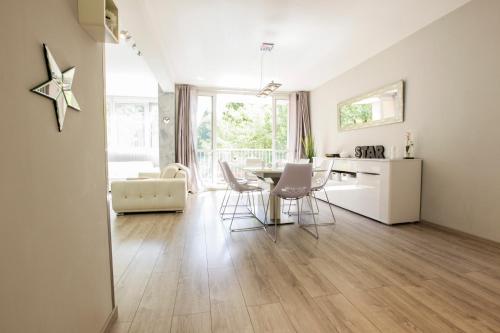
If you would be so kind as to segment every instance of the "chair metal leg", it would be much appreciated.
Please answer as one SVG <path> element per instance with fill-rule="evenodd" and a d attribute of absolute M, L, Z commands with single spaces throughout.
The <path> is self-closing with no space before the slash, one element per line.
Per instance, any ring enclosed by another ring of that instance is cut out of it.
<path fill-rule="evenodd" d="M 333 212 L 332 205 L 329 200 L 329 198 L 326 190 L 323 186 L 323 188 L 327 201 L 328 205 L 330 209 L 333 220 L 334 221 L 333 224 L 336 224 L 336 220 L 335 216 Z"/>
<path fill-rule="evenodd" d="M 301 206 L 301 214 L 319 214 L 319 208 L 316 201 L 316 205 L 317 209 L 316 212 L 313 208 L 311 211 L 306 211 L 305 213 L 303 207 L 304 201 L 302 197 L 300 202 Z M 290 204 L 288 210 L 288 216 L 291 216 L 297 214 L 290 211 L 290 208 L 292 204 L 292 200 L 290 200 Z M 314 193 L 313 191 L 312 193 Z"/>
<path fill-rule="evenodd" d="M 253 209 L 253 213 L 255 216 L 256 212 L 256 208 L 254 195 L 252 192 L 251 197 L 252 205 Z M 261 191 L 260 191 L 261 193 L 263 192 Z"/>
<path fill-rule="evenodd" d="M 316 221 L 315 216 L 315 214 L 311 214 L 313 218 L 313 224 L 315 228 L 316 233 L 314 233 L 307 228 L 311 226 L 312 225 L 307 225 L 301 224 L 300 227 L 309 233 L 317 239 L 319 239 L 319 235 Z M 308 202 L 312 212 L 313 209 L 313 206 L 311 197 L 309 196 L 307 196 Z M 300 219 L 300 214 L 299 217 Z"/>
<path fill-rule="evenodd" d="M 300 220 L 301 214 L 300 216 L 301 209 L 299 208 L 301 208 L 299 204 L 299 199 L 295 199 L 297 208 L 297 213 L 298 219 L 297 221 L 299 226 L 301 223 L 301 218 Z"/>
<path fill-rule="evenodd" d="M 316 239 L 319 239 L 319 235 L 316 221 L 315 214 L 312 214 L 314 225 L 316 233 Z M 312 212 L 313 210 L 314 209 L 312 204 L 312 200 L 310 196 L 307 196 L 311 210 Z"/>
<path fill-rule="evenodd" d="M 287 214 L 290 216 L 291 214 L 291 212 L 290 212 L 293 200 L 287 200 L 289 201 L 288 212 Z"/>
<path fill-rule="evenodd" d="M 220 213 L 221 221 L 232 219 L 232 217 L 233 213 L 229 212 L 226 213 L 227 208 L 230 207 L 235 207 L 236 211 L 238 209 L 238 205 L 230 205 L 229 203 L 231 194 L 231 190 L 229 189 L 228 188 L 228 193 L 223 209 L 222 213 Z M 255 215 L 249 210 L 251 215 L 248 215 L 248 213 L 242 212 L 236 212 L 235 214 L 238 218 L 242 218 L 251 217 Z M 226 215 L 230 215 L 227 218 Z"/>
<path fill-rule="evenodd" d="M 221 213 L 223 208 L 227 193 L 228 193 L 229 189 L 230 188 L 226 188 L 225 192 L 224 193 L 223 200 L 222 198 L 221 204 L 219 209 L 219 213 Z"/>
<path fill-rule="evenodd" d="M 331 203 L 330 204 L 329 199 L 326 190 L 323 188 L 327 201 L 333 220 L 333 222 L 317 223 L 318 226 L 322 226 L 335 225 L 336 223 L 336 219 L 334 215 Z M 312 195 L 316 203 L 317 206 L 318 204 L 318 200 L 316 196 L 315 197 L 315 193 L 313 190 Z M 318 207 L 318 211 L 319 213 L 319 209 Z"/>
<path fill-rule="evenodd" d="M 230 231 L 232 231 L 232 226 L 236 212 L 236 211 L 238 207 L 239 201 L 241 194 L 242 193 L 238 193 L 237 203 L 236 204 L 233 212 L 231 221 L 230 226 Z"/>
<path fill-rule="evenodd" d="M 231 191 L 232 190 L 228 189 L 228 193 L 226 201 L 226 205 L 225 203 L 224 208 L 221 215 L 223 217 L 225 214 L 228 204 L 230 199 Z"/>
<path fill-rule="evenodd" d="M 267 224 L 263 222 L 255 215 L 256 211 L 254 192 L 250 191 L 243 192 L 238 192 L 238 196 L 235 208 L 232 213 L 227 213 L 231 216 L 227 218 L 222 217 L 223 220 L 231 220 L 229 228 L 231 232 L 249 231 L 253 230 L 266 229 Z M 235 218 L 236 219 L 247 219 L 252 218 L 257 220 L 262 226 L 249 227 L 239 228 L 231 228 Z M 245 207 L 248 211 L 248 213 L 242 212 L 236 212 L 240 206 L 240 200 L 244 206 L 243 202 L 245 194 L 247 195 L 246 200 L 247 200 L 246 207 Z M 261 194 L 263 204 L 265 209 L 265 204 L 262 191 L 259 191 Z"/>
<path fill-rule="evenodd" d="M 316 211 L 319 215 L 319 209 L 318 202 L 315 196 L 314 192 L 312 192 L 314 199 L 315 197 L 315 202 L 317 211 Z"/>
<path fill-rule="evenodd" d="M 246 206 L 247 210 L 249 210 L 251 213 L 251 207 L 250 194 L 249 192 L 245 193 L 247 194 L 247 202 Z"/>

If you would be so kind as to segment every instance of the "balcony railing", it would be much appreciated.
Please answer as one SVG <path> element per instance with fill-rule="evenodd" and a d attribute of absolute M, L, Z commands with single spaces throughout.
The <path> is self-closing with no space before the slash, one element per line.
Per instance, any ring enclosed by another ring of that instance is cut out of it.
<path fill-rule="evenodd" d="M 222 160 L 227 161 L 231 166 L 236 177 L 244 177 L 244 168 L 246 159 L 252 158 L 264 160 L 264 166 L 269 166 L 286 162 L 288 158 L 288 151 L 284 150 L 260 149 L 218 149 L 214 150 L 197 150 L 198 167 L 201 177 L 205 185 L 222 183 L 222 174 L 217 161 Z"/>

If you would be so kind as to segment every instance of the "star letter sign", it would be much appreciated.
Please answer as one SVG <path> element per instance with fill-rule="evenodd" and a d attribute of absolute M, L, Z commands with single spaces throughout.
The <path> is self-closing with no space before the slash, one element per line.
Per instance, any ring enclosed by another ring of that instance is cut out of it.
<path fill-rule="evenodd" d="M 47 46 L 43 44 L 46 63 L 50 78 L 50 80 L 32 89 L 31 91 L 51 99 L 54 101 L 59 130 L 62 131 L 66 111 L 68 106 L 75 110 L 80 111 L 80 107 L 72 91 L 72 84 L 75 73 L 75 67 L 70 68 L 62 73 Z"/>

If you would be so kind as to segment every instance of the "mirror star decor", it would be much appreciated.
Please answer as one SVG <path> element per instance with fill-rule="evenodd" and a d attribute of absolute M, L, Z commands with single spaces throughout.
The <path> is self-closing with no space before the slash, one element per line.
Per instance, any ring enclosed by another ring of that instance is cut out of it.
<path fill-rule="evenodd" d="M 69 107 L 80 112 L 80 107 L 72 91 L 72 85 L 76 69 L 75 67 L 72 67 L 63 72 L 59 68 L 47 46 L 43 44 L 46 63 L 50 78 L 48 81 L 30 90 L 31 91 L 51 99 L 54 101 L 55 108 L 58 124 L 59 131 L 62 131 L 66 111 L 68 106 Z"/>

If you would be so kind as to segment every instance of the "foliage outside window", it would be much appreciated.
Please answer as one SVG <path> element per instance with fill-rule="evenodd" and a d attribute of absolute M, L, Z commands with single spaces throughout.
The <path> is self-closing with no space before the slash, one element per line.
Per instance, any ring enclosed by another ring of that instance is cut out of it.
<path fill-rule="evenodd" d="M 272 102 L 271 98 L 258 98 L 254 96 L 222 94 L 217 96 L 218 105 L 217 116 L 217 148 L 222 149 L 272 149 Z"/>
<path fill-rule="evenodd" d="M 231 161 L 233 167 L 240 170 L 247 158 L 257 158 L 263 160 L 266 165 L 276 162 L 282 162 L 287 159 L 288 141 L 288 115 L 289 103 L 286 97 L 282 99 L 274 97 L 259 98 L 254 95 L 230 93 L 215 93 L 198 95 L 198 106 L 196 116 L 196 130 L 197 134 L 196 143 L 198 163 L 200 172 L 205 183 L 217 183 L 221 177 L 218 170 L 217 161 L 222 160 Z"/>
<path fill-rule="evenodd" d="M 342 127 L 350 125 L 366 123 L 372 119 L 372 104 L 350 104 L 342 106 L 340 111 L 341 115 L 340 120 Z"/>

